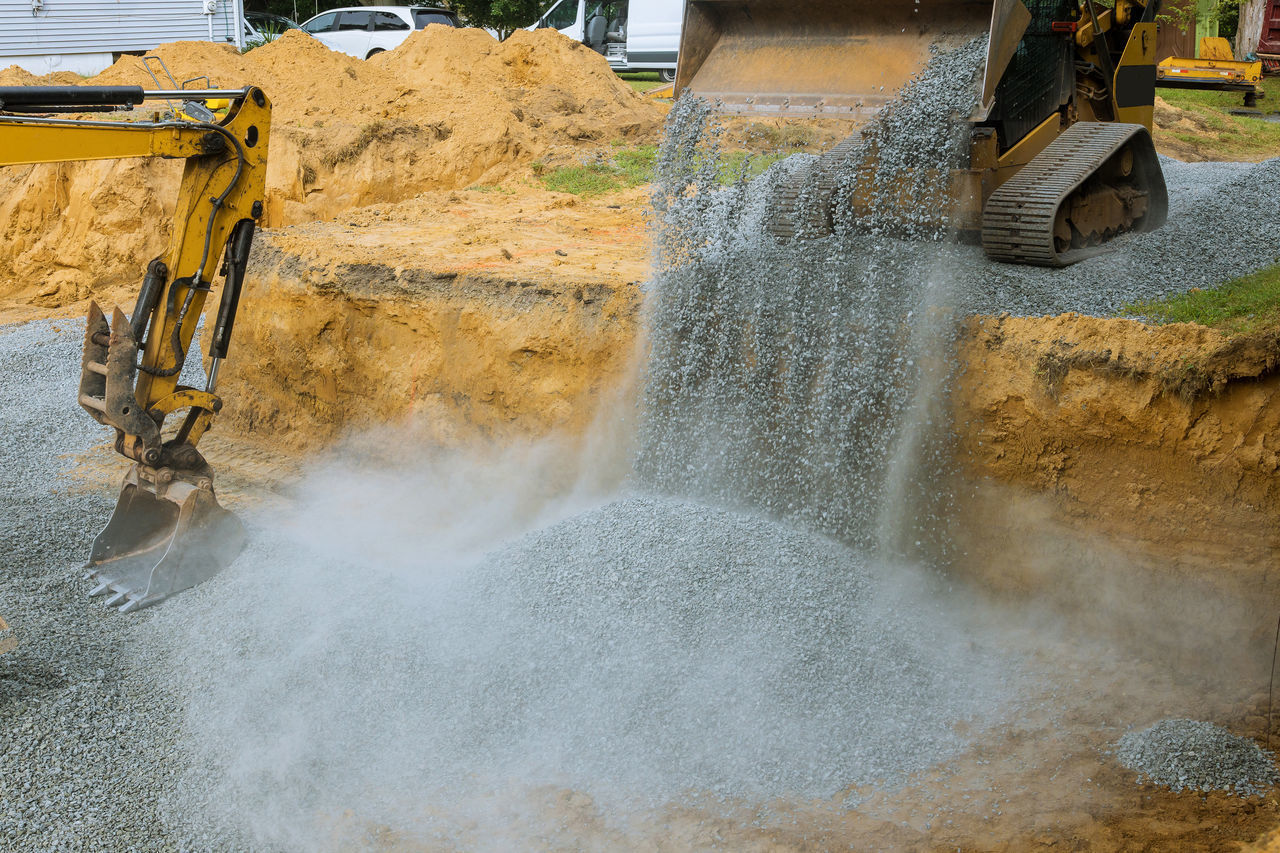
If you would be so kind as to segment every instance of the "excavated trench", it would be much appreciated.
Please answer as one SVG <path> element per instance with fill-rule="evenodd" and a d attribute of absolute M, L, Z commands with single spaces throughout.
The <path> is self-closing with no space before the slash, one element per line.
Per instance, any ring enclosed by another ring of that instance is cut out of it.
<path fill-rule="evenodd" d="M 7 574 L 25 583 L 4 589 L 34 633 L 0 668 L 8 761 L 0 812 L 13 849 L 47 849 L 91 837 L 104 849 L 241 846 L 287 849 L 509 849 L 513 847 L 736 849 L 1220 849 L 1280 826 L 1275 795 L 1177 794 L 1139 781 L 1111 755 L 1119 736 L 1168 716 L 1195 716 L 1264 741 L 1280 532 L 1280 347 L 1274 337 L 1230 338 L 1204 328 L 1102 318 L 1129 289 L 1147 295 L 1260 266 L 1265 248 L 1187 243 L 1191 231 L 1230 235 L 1231 203 L 1250 205 L 1277 179 L 1275 161 L 1250 172 L 1169 166 L 1177 207 L 1165 237 L 1058 279 L 988 266 L 969 249 L 838 235 L 813 247 L 761 247 L 759 188 L 708 189 L 707 173 L 670 171 L 657 249 L 715 248 L 654 278 L 638 195 L 594 202 L 523 188 L 515 200 L 451 190 L 549 147 L 504 107 L 502 129 L 463 175 L 421 175 L 396 194 L 377 184 L 371 164 L 408 138 L 458 146 L 468 134 L 386 124 L 390 114 L 330 130 L 304 109 L 283 139 L 269 229 L 255 246 L 252 277 L 221 390 L 229 402 L 209 445 L 226 502 L 251 518 L 251 549 L 229 572 L 130 623 L 84 604 L 67 543 Z M 110 209 L 156 214 L 151 189 L 123 205 L 95 194 L 129 183 L 117 168 L 40 170 L 6 211 L 28 271 L 81 231 L 110 231 Z M 90 245 L 42 282 L 15 277 L 5 297 L 58 309 L 126 278 L 110 247 Z M 9 328 L 0 344 L 24 383 L 54 393 L 38 358 L 74 349 L 74 330 L 62 322 Z M 106 505 L 99 488 L 61 479 L 59 526 L 91 525 Z M 13 455 L 13 509 L 40 555 L 43 496 L 21 495 L 32 459 Z M 93 719 L 129 748 L 100 755 L 96 732 L 75 728 L 76 774 L 63 773 L 64 719 Z M 376 66 L 333 61 L 345 87 L 377 87 Z M 40 439 L 61 454 L 86 454 L 89 429 Z M 91 222 L 59 221 L 54 209 L 74 196 L 99 211 Z M 654 118 L 624 99 L 616 132 Z M 96 477 L 111 464 L 101 446 L 79 465 Z M 16 426 L 28 437 L 58 413 L 42 410 Z M 685 114 L 671 132 L 701 136 L 696 114 Z M 577 140 L 573 109 L 554 133 Z M 530 50 L 496 59 L 519 72 Z M 318 172 L 303 160 L 323 140 Z"/>
<path fill-rule="evenodd" d="M 1066 672 L 1069 677 L 972 742 L 943 772 L 885 794 L 872 788 L 854 818 L 817 801 L 785 806 L 786 818 L 751 830 L 722 808 L 692 805 L 615 825 L 616 808 L 603 794 L 520 793 L 531 814 L 504 825 L 508 840 L 533 832 L 627 846 L 651 837 L 659 820 L 690 844 L 801 843 L 783 824 L 805 825 L 804 837 L 896 848 L 1007 839 L 1014 850 L 1052 842 L 1108 849 L 1153 842 L 1207 850 L 1226 839 L 1250 840 L 1280 822 L 1273 797 L 1177 795 L 1137 783 L 1106 754 L 1123 731 L 1173 714 L 1213 720 L 1260 740 L 1265 739 L 1267 670 L 1275 616 L 1280 457 L 1280 356 L 1272 337 L 1233 339 L 1197 326 L 1152 327 L 1136 321 L 1071 315 L 1036 317 L 973 315 L 960 326 L 948 418 L 956 430 L 938 487 L 950 494 L 948 574 L 961 601 L 976 599 L 974 642 L 1016 643 L 1038 648 L 1031 668 Z M 283 237 L 271 236 L 255 257 L 261 272 L 239 338 L 240 355 L 224 386 L 231 404 L 219 432 L 231 443 L 235 484 L 251 493 L 258 463 L 226 436 L 244 436 L 255 446 L 282 441 L 294 454 L 399 421 L 378 451 L 415 465 L 425 446 L 470 449 L 553 440 L 551 459 L 520 460 L 508 486 L 520 491 L 527 475 L 543 479 L 555 493 L 572 492 L 584 463 L 617 467 L 635 441 L 630 426 L 601 441 L 600 426 L 637 405 L 636 353 L 644 351 L 644 287 L 634 281 L 492 276 L 346 262 L 340 255 L 321 265 Z M 333 831 L 340 839 L 372 822 L 413 850 L 421 818 L 356 810 L 364 817 Z M 413 479 L 475 477 L 479 493 L 501 487 L 487 479 L 510 464 L 506 458 L 484 475 L 414 466 Z M 336 495 L 362 480 L 361 467 L 354 463 L 323 482 Z M 375 512 L 397 513 L 362 487 L 339 501 L 371 502 Z M 459 837 L 452 818 L 432 830 Z M 648 519 L 649 508 L 623 505 L 620 510 Z M 617 490 L 616 472 L 596 492 Z M 600 526 L 617 536 L 616 520 Z"/>

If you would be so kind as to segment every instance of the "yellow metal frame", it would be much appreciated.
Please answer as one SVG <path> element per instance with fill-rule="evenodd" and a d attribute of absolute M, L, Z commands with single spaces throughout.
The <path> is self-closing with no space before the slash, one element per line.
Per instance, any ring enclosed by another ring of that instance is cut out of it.
<path fill-rule="evenodd" d="M 228 114 L 218 125 L 184 121 L 150 122 L 117 122 L 4 117 L 0 122 L 0 166 L 86 160 L 156 157 L 186 160 L 168 249 L 163 258 L 170 274 L 153 316 L 135 392 L 139 404 L 162 418 L 184 407 L 192 407 L 193 420 L 187 441 L 194 446 L 222 404 L 212 393 L 178 390 L 178 367 L 188 352 L 226 244 L 238 222 L 259 217 L 265 192 L 265 177 L 270 130 L 270 103 L 259 89 L 248 89 L 245 96 L 231 103 Z M 173 331 L 190 296 L 178 335 L 180 353 L 172 347 Z M 136 448 L 136 436 L 124 435 L 121 447 Z"/>

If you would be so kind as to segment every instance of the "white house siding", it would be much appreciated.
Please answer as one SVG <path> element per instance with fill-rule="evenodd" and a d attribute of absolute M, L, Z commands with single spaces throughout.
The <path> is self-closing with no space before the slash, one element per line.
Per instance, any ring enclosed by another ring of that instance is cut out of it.
<path fill-rule="evenodd" d="M 17 64 L 38 75 L 60 69 L 92 74 L 110 64 L 114 53 L 152 50 L 161 43 L 179 40 L 209 40 L 211 23 L 214 42 L 237 44 L 237 22 L 242 19 L 242 0 L 216 0 L 213 15 L 204 14 L 205 0 L 34 0 L 0 0 L 0 67 Z"/>

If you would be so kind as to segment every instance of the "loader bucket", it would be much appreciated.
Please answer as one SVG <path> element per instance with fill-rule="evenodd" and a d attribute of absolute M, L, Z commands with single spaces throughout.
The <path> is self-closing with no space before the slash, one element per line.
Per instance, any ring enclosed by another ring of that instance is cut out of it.
<path fill-rule="evenodd" d="M 682 32 L 676 92 L 686 89 L 708 100 L 723 102 L 725 112 L 858 118 L 874 113 L 930 61 L 930 46 L 956 47 L 989 31 L 993 16 L 993 0 L 730 0 L 688 0 Z"/>
<path fill-rule="evenodd" d="M 87 567 L 92 570 L 87 577 L 97 583 L 90 596 L 109 595 L 106 604 L 127 612 L 147 607 L 206 580 L 230 564 L 244 547 L 245 535 L 241 521 L 217 503 L 209 476 L 196 477 L 134 465 L 127 476 L 117 506 L 106 528 L 95 538 Z"/>

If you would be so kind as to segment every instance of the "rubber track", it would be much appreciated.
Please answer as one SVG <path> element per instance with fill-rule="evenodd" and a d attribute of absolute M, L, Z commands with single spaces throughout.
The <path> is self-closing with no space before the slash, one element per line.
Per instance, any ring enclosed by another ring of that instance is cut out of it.
<path fill-rule="evenodd" d="M 837 186 L 836 175 L 850 156 L 855 153 L 862 143 L 861 134 L 854 134 L 824 153 L 808 168 L 797 173 L 784 185 L 779 188 L 774 199 L 774 212 L 767 224 L 768 231 L 781 242 L 789 242 L 801 234 L 811 237 L 825 237 L 833 232 L 832 214 Z"/>
<path fill-rule="evenodd" d="M 1065 266 L 1104 251 L 1100 246 L 1078 249 L 1059 254 L 1054 248 L 1053 227 L 1058 210 L 1071 194 L 1113 154 L 1140 131 L 1146 131 L 1142 125 L 1112 122 L 1078 122 L 1070 127 L 990 196 L 983 212 L 982 244 L 989 257 L 1004 262 L 1057 267 Z"/>

